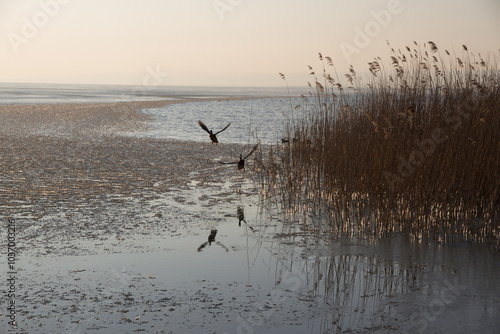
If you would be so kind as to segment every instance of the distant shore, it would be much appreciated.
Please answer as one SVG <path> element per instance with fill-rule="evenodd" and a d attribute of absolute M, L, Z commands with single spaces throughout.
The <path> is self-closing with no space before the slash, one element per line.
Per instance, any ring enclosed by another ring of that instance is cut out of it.
<path fill-rule="evenodd" d="M 194 100 L 190 99 L 152 101 L 139 101 L 108 103 L 45 104 L 27 105 L 22 104 L 10 105 L 0 105 L 0 134 L 31 135 L 44 135 L 62 137 L 96 138 L 104 135 L 111 136 L 145 129 L 145 123 L 151 117 L 140 112 L 141 109 L 152 108 L 160 108 L 169 104 L 199 101 L 205 101 L 222 100 L 218 98 L 202 98 Z M 235 100 L 250 99 L 259 97 L 236 97 L 232 98 L 224 98 L 224 100 Z"/>
<path fill-rule="evenodd" d="M 221 98 L 217 97 L 150 101 L 138 101 L 107 103 L 48 104 L 26 105 L 22 104 L 10 105 L 0 105 L 0 134 L 29 135 L 44 135 L 62 137 L 94 138 L 103 136 L 111 136 L 143 130 L 147 127 L 146 123 L 151 117 L 140 112 L 141 109 L 154 108 L 160 108 L 170 104 L 200 101 L 235 100 L 259 99 L 264 97 L 255 97 L 227 97 Z"/>

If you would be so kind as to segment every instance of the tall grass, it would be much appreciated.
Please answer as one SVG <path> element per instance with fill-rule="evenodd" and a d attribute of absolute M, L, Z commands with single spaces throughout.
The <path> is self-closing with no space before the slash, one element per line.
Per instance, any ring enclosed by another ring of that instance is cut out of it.
<path fill-rule="evenodd" d="M 468 51 L 465 45 L 459 55 L 445 51 L 443 55 L 433 41 L 422 45 L 415 43 L 413 48 L 407 47 L 402 51 L 393 49 L 387 66 L 379 57 L 369 63 L 367 75 L 361 76 L 351 67 L 344 80 L 350 84 L 347 88 L 342 85 L 331 58 L 319 56 L 324 65 L 318 76 L 311 67 L 311 74 L 314 79 L 309 96 L 304 97 L 303 116 L 299 121 L 290 116 L 286 131 L 290 140 L 282 146 L 272 147 L 262 159 L 261 183 L 266 195 L 280 200 L 288 213 L 303 215 L 304 228 L 310 227 L 327 235 L 379 235 L 394 232 L 406 232 L 415 237 L 452 241 L 458 240 L 487 241 L 500 236 L 500 74 L 496 57 L 487 59 Z"/>

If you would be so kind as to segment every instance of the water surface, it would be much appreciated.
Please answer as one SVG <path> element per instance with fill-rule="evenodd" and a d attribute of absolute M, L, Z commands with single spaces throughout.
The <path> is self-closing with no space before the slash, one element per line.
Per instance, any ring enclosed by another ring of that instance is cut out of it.
<path fill-rule="evenodd" d="M 500 326 L 500 261 L 496 245 L 445 244 L 413 240 L 399 233 L 385 238 L 351 238 L 325 239 L 313 233 L 299 218 L 291 221 L 272 205 L 259 201 L 259 187 L 250 181 L 251 171 L 239 172 L 232 166 L 222 166 L 216 163 L 228 143 L 276 143 L 283 136 L 285 120 L 290 116 L 290 99 L 265 96 L 261 99 L 227 100 L 220 90 L 206 88 L 188 92 L 191 97 L 221 97 L 214 101 L 180 103 L 142 111 L 152 115 L 148 130 L 137 135 L 145 137 L 176 139 L 199 142 L 200 153 L 187 159 L 180 148 L 166 160 L 188 161 L 188 181 L 172 185 L 151 179 L 146 189 L 131 187 L 130 193 L 99 197 L 89 204 L 84 191 L 79 206 L 66 205 L 64 197 L 55 207 L 38 208 L 40 199 L 8 204 L 21 212 L 15 217 L 19 223 L 18 248 L 23 252 L 19 262 L 19 327 L 34 333 L 41 328 L 46 332 L 84 333 L 89 332 L 109 333 L 139 331 L 163 333 L 345 333 L 497 333 Z M 9 91 L 10 97 L 26 104 L 25 89 L 37 102 L 114 100 L 125 93 L 122 88 L 106 88 L 94 92 L 95 87 L 34 87 L 24 86 L 22 97 L 15 97 L 20 91 Z M 211 145 L 206 134 L 196 123 L 199 118 L 214 130 L 232 124 L 220 137 L 220 146 Z M 36 164 L 27 176 L 36 183 L 36 176 L 48 168 Z M 155 160 L 144 154 L 142 168 L 153 169 Z M 15 162 L 28 169 L 33 160 L 27 157 Z M 50 186 L 56 187 L 59 174 L 55 171 Z M 100 180 L 86 180 L 109 186 L 109 178 Z M 73 151 L 74 159 L 83 162 L 81 152 Z M 131 159 L 130 154 L 122 154 L 123 162 Z M 214 176 L 224 170 L 222 181 Z M 138 171 L 128 169 L 124 175 Z M 58 162 L 67 159 L 57 155 Z"/>

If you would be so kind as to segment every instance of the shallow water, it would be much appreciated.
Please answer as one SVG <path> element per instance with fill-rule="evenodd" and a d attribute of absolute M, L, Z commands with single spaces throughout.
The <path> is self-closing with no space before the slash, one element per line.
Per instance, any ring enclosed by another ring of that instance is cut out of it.
<path fill-rule="evenodd" d="M 40 152 L 50 160 L 50 169 L 36 155 L 38 151 L 14 152 L 12 161 L 4 161 L 3 182 L 12 188 L 2 191 L 9 202 L 2 203 L 4 220 L 13 212 L 18 225 L 17 332 L 36 333 L 134 333 L 301 333 L 497 333 L 500 326 L 500 258 L 494 244 L 483 247 L 458 244 L 419 243 L 401 235 L 375 239 L 352 238 L 328 240 L 319 238 L 298 220 L 286 223 L 278 209 L 260 201 L 258 185 L 252 183 L 250 170 L 240 173 L 232 166 L 222 166 L 214 161 L 236 154 L 243 148 L 224 144 L 252 142 L 254 128 L 268 137 L 259 137 L 265 143 L 279 139 L 279 110 L 286 101 L 268 98 L 263 100 L 196 102 L 148 111 L 154 115 L 148 132 L 151 137 L 201 141 L 188 149 L 180 143 L 154 141 L 148 146 L 135 146 L 136 139 L 122 147 L 117 140 L 104 143 L 77 145 L 65 141 L 65 152 Z M 220 137 L 220 146 L 210 145 L 206 134 L 195 124 L 199 117 L 211 127 L 224 126 L 228 117 L 233 124 Z M 41 191 L 40 197 L 12 197 L 24 181 Z M 179 166 L 172 176 L 156 175 L 153 170 L 173 161 Z M 13 146 L 3 137 L 4 154 L 29 144 L 14 138 L 21 146 Z M 176 146 L 161 159 L 151 156 L 164 153 L 150 148 Z M 1 326 L 8 329 L 6 311 L 2 309 Z M 78 177 L 83 179 L 81 187 L 67 180 Z M 92 152 L 101 150 L 100 162 L 94 161 Z M 7 239 L 5 230 L 0 231 L 3 246 Z M 104 196 L 99 194 L 104 186 L 110 186 Z M 208 242 L 213 230 L 218 230 L 214 239 Z M 131 175 L 130 183 L 118 181 Z M 111 152 L 99 146 L 114 146 Z M 83 184 L 92 184 L 91 192 Z M 264 111 L 278 107 L 267 115 Z"/>
<path fill-rule="evenodd" d="M 43 217 L 40 225 L 44 227 L 90 221 L 87 229 L 92 235 L 67 241 L 63 234 L 47 242 L 42 235 L 30 241 L 21 262 L 19 274 L 20 290 L 25 293 L 18 306 L 30 317 L 19 316 L 20 328 L 30 333 L 41 327 L 45 332 L 84 333 L 95 331 L 106 333 L 144 331 L 154 333 L 312 333 L 413 333 L 417 332 L 442 333 L 495 333 L 500 325 L 497 315 L 500 310 L 500 270 L 498 254 L 488 248 L 411 242 L 401 235 L 383 239 L 356 239 L 322 240 L 304 232 L 299 223 L 283 225 L 279 214 L 259 201 L 253 184 L 235 172 L 230 172 L 226 183 L 203 187 L 197 181 L 148 200 L 136 197 L 120 198 L 121 205 L 106 204 L 107 212 L 93 224 L 84 206 L 70 218 L 64 215 Z M 213 230 L 217 231 L 214 239 L 208 243 Z M 100 231 L 90 227 L 94 224 L 101 226 Z M 19 218 L 19 225 L 30 218 Z"/>
<path fill-rule="evenodd" d="M 201 129 L 197 122 L 200 120 L 216 133 L 231 122 L 231 126 L 217 136 L 220 143 L 236 143 L 245 144 L 260 141 L 264 144 L 275 144 L 285 137 L 287 120 L 296 115 L 291 115 L 291 104 L 295 106 L 302 103 L 301 98 L 263 98 L 261 99 L 231 100 L 208 101 L 170 104 L 158 109 L 147 109 L 141 111 L 152 116 L 154 120 L 149 124 L 151 128 L 147 131 L 133 135 L 146 138 L 169 139 L 196 141 L 209 141 L 208 133 Z"/>
<path fill-rule="evenodd" d="M 283 88 L 257 88 L 179 87 L 150 87 L 145 88 L 129 86 L 33 84 L 0 84 L 0 104 L 54 104 L 115 102 L 173 100 L 194 100 L 208 98 L 219 100 L 172 104 L 156 109 L 144 109 L 142 112 L 153 117 L 153 121 L 149 125 L 148 131 L 132 134 L 143 138 L 172 139 L 192 141 L 208 141 L 208 134 L 199 127 L 197 121 L 201 120 L 211 129 L 217 132 L 231 122 L 230 127 L 218 136 L 221 143 L 252 143 L 258 140 L 265 144 L 279 142 L 285 135 L 285 125 L 287 120 L 296 116 L 297 111 L 291 111 L 295 106 L 304 104 L 301 98 L 271 98 L 271 96 L 289 96 L 289 91 Z M 262 96 L 256 99 L 231 100 L 231 98 Z M 290 94 L 305 93 L 302 89 L 292 88 Z"/>

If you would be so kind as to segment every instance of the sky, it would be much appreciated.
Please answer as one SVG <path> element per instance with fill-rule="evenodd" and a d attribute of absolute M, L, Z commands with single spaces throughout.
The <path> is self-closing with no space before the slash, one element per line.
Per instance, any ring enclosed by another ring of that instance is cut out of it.
<path fill-rule="evenodd" d="M 101 84 L 219 86 L 280 86 L 284 84 L 277 73 L 285 74 L 289 86 L 303 86 L 310 80 L 308 64 L 320 72 L 322 66 L 318 59 L 319 52 L 332 58 L 338 72 L 346 74 L 351 64 L 359 72 L 366 71 L 368 62 L 379 56 L 383 58 L 388 56 L 387 39 L 395 50 L 417 42 L 434 41 L 440 49 L 460 51 L 464 43 L 471 52 L 500 55 L 500 0 L 228 0 L 0 0 L 0 82 Z"/>

